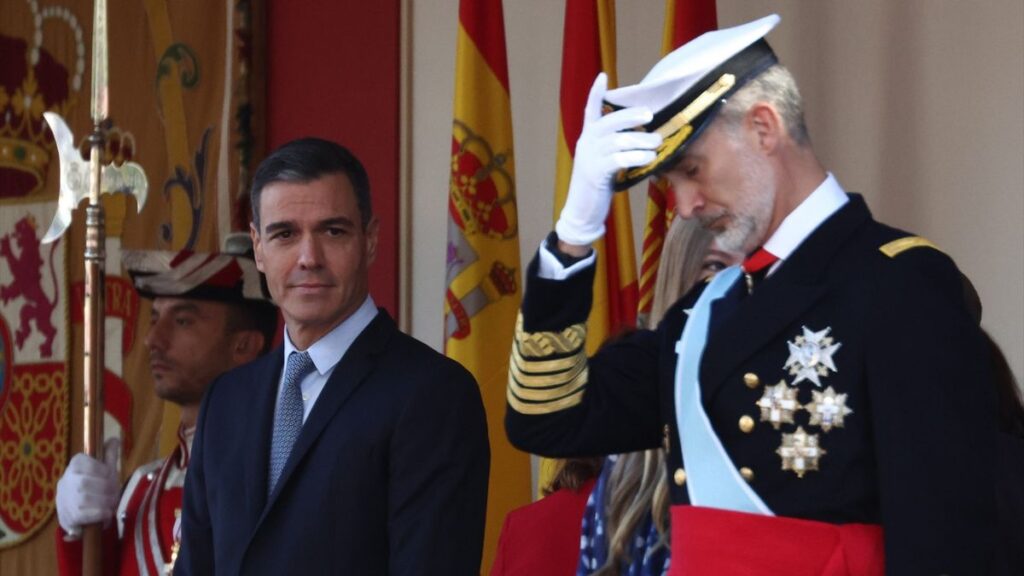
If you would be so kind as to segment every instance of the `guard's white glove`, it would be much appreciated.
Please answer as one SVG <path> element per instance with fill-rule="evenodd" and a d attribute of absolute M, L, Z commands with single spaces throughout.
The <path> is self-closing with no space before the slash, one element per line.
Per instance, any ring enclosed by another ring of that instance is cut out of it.
<path fill-rule="evenodd" d="M 83 453 L 78 453 L 71 460 L 67 468 L 57 484 L 56 495 L 56 509 L 60 526 L 70 536 L 77 536 L 84 525 L 108 521 L 114 516 L 119 497 L 119 479 L 114 466 L 97 460 Z"/>
<path fill-rule="evenodd" d="M 597 77 L 590 91 L 584 113 L 584 124 L 575 149 L 574 163 L 566 201 L 555 227 L 559 240 L 574 245 L 588 245 L 605 234 L 605 223 L 613 197 L 612 178 L 620 169 L 644 165 L 656 159 L 655 149 L 661 144 L 663 138 L 659 134 L 627 130 L 650 122 L 654 116 L 647 107 L 627 108 L 602 116 L 602 102 L 607 89 L 607 75 L 601 72 Z"/>

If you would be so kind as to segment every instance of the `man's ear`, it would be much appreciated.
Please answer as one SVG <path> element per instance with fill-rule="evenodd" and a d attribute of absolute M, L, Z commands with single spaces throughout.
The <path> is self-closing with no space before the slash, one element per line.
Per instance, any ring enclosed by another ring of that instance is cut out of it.
<path fill-rule="evenodd" d="M 235 333 L 231 351 L 233 365 L 237 366 L 248 362 L 257 358 L 264 347 L 265 339 L 262 333 L 256 330 L 243 330 Z"/>
<path fill-rule="evenodd" d="M 263 259 L 261 239 L 259 232 L 254 222 L 250 222 L 250 235 L 252 242 L 254 253 L 254 258 L 257 268 L 261 272 L 265 272 L 263 266 Z"/>
<path fill-rule="evenodd" d="M 772 104 L 765 102 L 757 102 L 747 111 L 746 122 L 753 131 L 758 147 L 764 152 L 770 154 L 777 148 L 786 134 L 785 127 L 778 111 Z"/>
<path fill-rule="evenodd" d="M 367 264 L 372 264 L 375 260 L 377 252 L 379 233 L 379 222 L 376 216 L 374 215 L 366 226 L 365 232 L 367 240 Z"/>

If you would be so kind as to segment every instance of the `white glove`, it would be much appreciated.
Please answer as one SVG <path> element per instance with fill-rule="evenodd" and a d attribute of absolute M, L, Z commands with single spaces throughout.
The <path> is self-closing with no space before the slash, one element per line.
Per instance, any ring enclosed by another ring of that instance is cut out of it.
<path fill-rule="evenodd" d="M 574 163 L 566 201 L 555 228 L 560 241 L 575 245 L 588 245 L 605 234 L 605 223 L 613 196 L 612 179 L 616 172 L 624 168 L 639 166 L 652 162 L 656 157 L 655 149 L 663 142 L 659 134 L 627 130 L 650 122 L 654 116 L 647 107 L 625 108 L 606 115 L 601 114 L 603 98 L 607 90 L 607 75 L 601 72 L 597 77 L 590 91 L 584 113 L 584 124 L 575 149 Z"/>
<path fill-rule="evenodd" d="M 81 526 L 108 521 L 113 518 L 119 498 L 119 482 L 116 470 L 113 466 L 95 459 L 83 453 L 78 453 L 71 460 L 67 468 L 57 484 L 56 495 L 56 509 L 60 526 L 70 537 L 80 534 Z"/>

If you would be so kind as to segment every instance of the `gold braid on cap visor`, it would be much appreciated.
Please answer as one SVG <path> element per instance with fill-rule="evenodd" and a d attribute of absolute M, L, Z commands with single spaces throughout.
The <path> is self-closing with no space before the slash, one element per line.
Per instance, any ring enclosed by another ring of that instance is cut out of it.
<path fill-rule="evenodd" d="M 641 166 L 619 171 L 616 176 L 616 182 L 638 181 L 646 177 L 678 150 L 694 131 L 692 122 L 707 110 L 735 85 L 736 79 L 733 74 L 725 73 L 681 111 L 653 131 L 663 136 L 663 142 L 656 150 L 657 157 L 651 162 Z"/>

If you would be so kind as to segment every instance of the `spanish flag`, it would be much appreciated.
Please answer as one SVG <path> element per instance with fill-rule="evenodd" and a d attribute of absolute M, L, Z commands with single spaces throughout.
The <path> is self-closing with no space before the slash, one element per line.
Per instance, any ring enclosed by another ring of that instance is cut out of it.
<path fill-rule="evenodd" d="M 472 372 L 480 386 L 487 414 L 491 449 L 491 469 L 483 567 L 490 567 L 504 518 L 509 510 L 529 503 L 531 474 L 529 456 L 511 447 L 503 428 L 509 352 L 521 294 L 518 230 L 510 98 L 501 0 L 460 0 L 457 46 L 446 262 L 445 353 Z"/>
<path fill-rule="evenodd" d="M 651 310 L 664 238 L 675 211 L 674 201 L 669 184 L 663 179 L 649 182 L 640 271 L 639 298 L 639 316 L 642 324 L 646 324 Z M 716 0 L 666 0 L 662 48 L 663 56 L 703 33 L 717 28 Z"/>
<path fill-rule="evenodd" d="M 556 222 L 565 202 L 572 171 L 575 146 L 582 130 L 584 109 L 590 89 L 596 76 L 603 71 L 609 76 L 608 87 L 613 88 L 617 84 L 616 57 L 615 0 L 567 0 L 564 25 L 560 95 L 560 120 L 558 133 L 554 217 Z M 638 300 L 638 288 L 629 197 L 627 193 L 617 193 L 614 197 L 606 224 L 606 235 L 593 244 L 597 254 L 597 267 L 594 285 L 593 305 L 587 324 L 587 354 L 592 355 L 607 337 L 623 329 L 635 326 Z M 548 484 L 556 469 L 553 461 L 544 458 L 541 463 L 538 485 L 538 493 Z"/>

